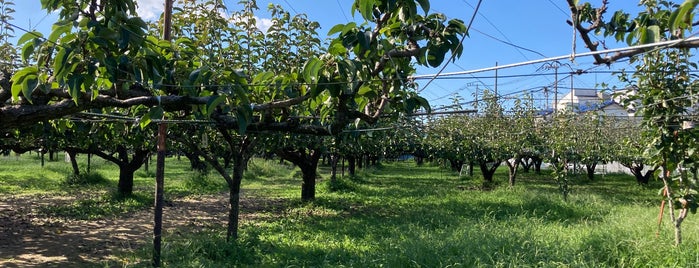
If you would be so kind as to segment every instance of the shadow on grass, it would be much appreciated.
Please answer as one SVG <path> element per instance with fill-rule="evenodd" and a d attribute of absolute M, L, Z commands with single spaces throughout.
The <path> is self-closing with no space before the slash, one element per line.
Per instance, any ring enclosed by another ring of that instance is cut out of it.
<path fill-rule="evenodd" d="M 60 188 L 61 184 L 58 180 L 51 179 L 43 175 L 34 176 L 30 177 L 19 177 L 12 175 L 0 175 L 0 194 L 13 194 L 22 191 L 35 190 L 39 191 L 56 190 Z"/>
<path fill-rule="evenodd" d="M 137 193 L 127 196 L 114 192 L 101 196 L 88 196 L 81 198 L 69 203 L 61 204 L 42 205 L 37 208 L 39 213 L 51 217 L 85 220 L 91 220 L 120 215 L 145 209 L 153 204 L 153 196 Z"/>

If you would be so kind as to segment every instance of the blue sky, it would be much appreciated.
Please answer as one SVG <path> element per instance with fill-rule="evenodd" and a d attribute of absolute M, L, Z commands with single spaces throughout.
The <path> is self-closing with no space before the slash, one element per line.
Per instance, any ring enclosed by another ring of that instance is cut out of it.
<path fill-rule="evenodd" d="M 483 1 L 473 23 L 470 35 L 464 41 L 464 54 L 454 63 L 449 63 L 443 72 L 455 72 L 479 69 L 528 61 L 571 54 L 573 50 L 573 30 L 566 22 L 569 17 L 566 0 L 499 0 L 495 1 Z M 318 21 L 322 28 L 320 33 L 324 34 L 335 24 L 362 20 L 358 14 L 354 19 L 350 13 L 351 0 L 256 0 L 259 7 L 258 20 L 262 24 L 267 16 L 265 7 L 270 3 L 279 4 L 292 13 L 306 13 L 311 20 Z M 498 70 L 498 94 L 504 95 L 527 91 L 533 92 L 538 106 L 544 108 L 554 100 L 553 92 L 543 95 L 543 87 L 553 88 L 555 71 L 543 69 L 543 63 Z M 495 70 L 468 75 L 437 79 L 420 93 L 430 101 L 433 107 L 451 104 L 451 99 L 456 93 L 466 102 L 474 99 L 473 94 L 485 88 L 495 89 Z M 617 82 L 608 72 L 630 67 L 623 62 L 614 64 L 609 67 L 592 65 L 590 56 L 572 59 L 560 60 L 563 65 L 559 68 L 559 98 L 570 91 L 571 83 L 568 72 L 579 69 L 590 70 L 588 74 L 574 76 L 573 88 L 595 88 L 602 83 L 620 87 L 626 86 Z M 29 29 L 36 29 L 46 34 L 56 17 L 40 9 L 40 0 L 15 0 L 14 24 Z M 468 23 L 479 0 L 431 0 L 431 11 L 443 13 L 449 18 L 459 18 Z M 137 0 L 139 7 L 138 14 L 147 19 L 153 19 L 162 12 L 164 0 Z M 619 9 L 635 14 L 640 10 L 637 6 L 638 1 L 618 0 L 610 1 L 608 15 Z M 238 0 L 223 0 L 229 10 L 239 10 Z M 438 72 L 439 68 L 419 68 L 418 74 L 433 74 Z M 588 52 L 581 40 L 577 39 L 576 53 Z M 606 43 L 607 48 L 616 48 L 625 46 L 608 39 Z M 596 7 L 602 0 L 590 0 Z M 418 80 L 421 85 L 427 84 L 427 80 Z M 21 36 L 24 32 L 17 30 L 16 35 Z M 526 49 L 515 48 L 512 44 Z"/>

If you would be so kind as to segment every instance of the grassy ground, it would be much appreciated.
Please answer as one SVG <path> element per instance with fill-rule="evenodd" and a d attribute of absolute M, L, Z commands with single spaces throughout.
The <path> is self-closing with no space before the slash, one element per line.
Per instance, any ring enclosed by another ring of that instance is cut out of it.
<path fill-rule="evenodd" d="M 696 215 L 690 215 L 683 225 L 685 244 L 674 248 L 672 230 L 666 218 L 656 238 L 660 185 L 656 182 L 647 187 L 637 186 L 631 177 L 623 175 L 599 175 L 594 182 L 581 177 L 573 179 L 572 193 L 565 203 L 549 176 L 521 173 L 516 187 L 507 187 L 505 170 L 499 170 L 495 180 L 500 181 L 493 190 L 481 191 L 479 178 L 459 178 L 454 174 L 434 166 L 417 167 L 411 162 L 385 163 L 379 167 L 361 171 L 357 178 L 346 177 L 331 185 L 324 167 L 315 203 L 300 203 L 300 176 L 298 169 L 254 158 L 243 183 L 243 197 L 275 204 L 275 209 L 262 211 L 243 211 L 244 215 L 257 215 L 243 218 L 240 240 L 225 243 L 225 226 L 212 225 L 195 232 L 183 234 L 167 233 L 164 238 L 164 266 L 169 267 L 230 267 L 237 266 L 260 267 L 501 267 L 691 267 L 699 263 L 699 221 Z M 3 159 L 0 165 L 0 194 L 76 194 L 86 188 L 103 191 L 115 187 L 117 174 L 114 167 L 100 160 L 93 162 L 93 170 L 105 178 L 103 182 L 77 187 L 64 183 L 70 167 L 62 162 L 51 162 L 39 169 L 34 158 Z M 218 193 L 225 190 L 225 184 L 213 174 L 200 175 L 186 170 L 187 162 L 168 159 L 166 194 L 171 197 Z M 137 196 L 124 210 L 138 209 L 151 203 L 152 173 L 138 171 L 136 180 Z M 122 253 L 120 265 L 138 267 L 149 265 L 150 253 L 146 244 L 141 250 Z M 102 199 L 107 204 L 127 203 L 108 196 Z M 82 213 L 96 217 L 121 210 Z M 68 213 L 55 209 L 54 213 Z"/>

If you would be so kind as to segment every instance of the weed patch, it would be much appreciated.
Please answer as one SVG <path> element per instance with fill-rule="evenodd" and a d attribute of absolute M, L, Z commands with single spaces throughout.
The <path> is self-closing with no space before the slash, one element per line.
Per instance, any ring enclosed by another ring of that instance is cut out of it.
<path fill-rule="evenodd" d="M 140 194 L 134 194 L 127 197 L 117 193 L 112 193 L 99 197 L 94 197 L 76 200 L 66 204 L 59 204 L 40 206 L 38 209 L 39 213 L 52 217 L 56 217 L 83 220 L 91 220 L 120 215 L 145 209 L 153 204 L 153 197 Z"/>

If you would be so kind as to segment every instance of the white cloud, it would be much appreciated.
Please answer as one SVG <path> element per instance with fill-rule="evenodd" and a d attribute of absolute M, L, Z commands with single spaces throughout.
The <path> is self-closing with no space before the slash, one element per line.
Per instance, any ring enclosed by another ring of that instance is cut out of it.
<path fill-rule="evenodd" d="M 164 1 L 160 0 L 137 0 L 137 12 L 142 19 L 147 20 L 154 20 L 158 18 L 164 9 Z"/>
<path fill-rule="evenodd" d="M 268 29 L 272 26 L 273 23 L 271 19 L 265 18 L 260 18 L 256 17 L 256 27 L 261 31 L 264 33 L 266 33 Z"/>
<path fill-rule="evenodd" d="M 145 20 L 157 20 L 164 10 L 164 0 L 137 0 L 137 12 L 139 16 Z M 272 20 L 268 18 L 263 18 L 255 17 L 256 21 L 256 27 L 263 32 L 265 32 L 270 28 L 272 24 Z M 228 19 L 229 15 L 227 14 L 221 14 Z"/>

